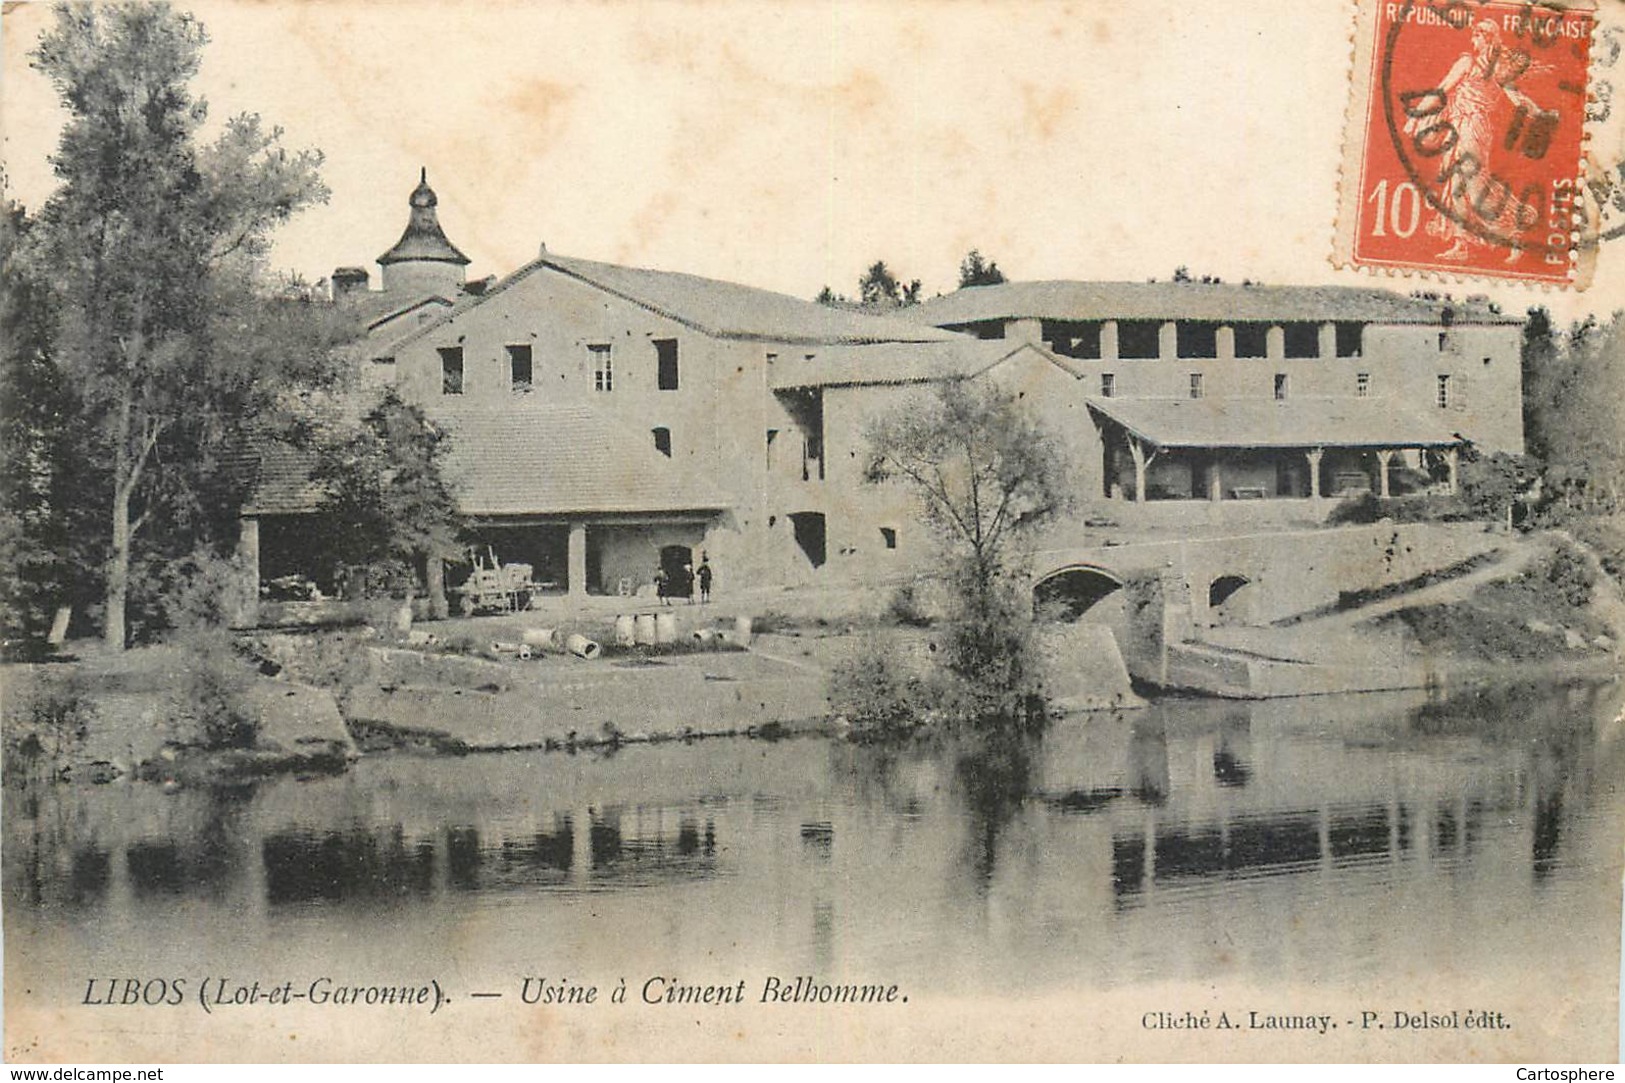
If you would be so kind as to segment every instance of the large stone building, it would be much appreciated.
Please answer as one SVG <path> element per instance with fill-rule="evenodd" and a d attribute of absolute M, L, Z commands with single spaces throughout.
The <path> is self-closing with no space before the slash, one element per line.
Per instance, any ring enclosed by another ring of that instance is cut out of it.
<path fill-rule="evenodd" d="M 1068 446 L 1085 515 L 1106 509 L 1114 520 L 1173 529 L 1194 519 L 1257 524 L 1321 520 L 1336 497 L 1366 490 L 1386 496 L 1409 484 L 1453 485 L 1461 449 L 1522 451 L 1518 321 L 1481 304 L 1414 299 L 1378 290 L 1191 283 L 1034 282 L 967 288 L 884 317 L 828 307 L 741 285 L 547 253 L 501 279 L 465 284 L 466 258 L 444 235 L 426 176 L 411 196 L 406 234 L 382 258 L 382 292 L 356 267 L 334 273 L 335 294 L 366 325 L 366 382 L 392 385 L 450 431 L 452 479 L 475 537 L 506 560 L 532 564 L 539 579 L 571 592 L 627 592 L 648 584 L 657 566 L 694 562 L 702 549 L 733 582 L 796 582 L 824 576 L 888 576 L 911 568 L 930 547 L 905 495 L 864 483 L 866 423 L 945 379 L 994 379 L 1028 402 Z M 244 514 L 259 535 L 264 575 L 297 564 L 298 521 L 315 503 L 301 477 L 272 473 Z"/>

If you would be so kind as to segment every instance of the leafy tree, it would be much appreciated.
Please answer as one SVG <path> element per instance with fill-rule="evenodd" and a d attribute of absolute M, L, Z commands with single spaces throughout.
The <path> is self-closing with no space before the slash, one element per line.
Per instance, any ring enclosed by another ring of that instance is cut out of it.
<path fill-rule="evenodd" d="M 863 305 L 877 305 L 885 303 L 896 305 L 901 303 L 901 293 L 899 283 L 895 275 L 883 261 L 878 261 L 869 267 L 859 281 L 859 299 Z"/>
<path fill-rule="evenodd" d="M 316 151 L 289 153 L 280 146 L 280 129 L 268 130 L 252 115 L 233 117 L 213 144 L 198 143 L 207 107 L 187 90 L 208 38 L 195 18 L 159 4 L 59 4 L 31 59 L 52 82 L 69 115 L 52 162 L 61 185 L 42 209 L 34 234 L 38 257 L 52 272 L 58 318 L 52 332 L 52 353 L 77 397 L 84 456 L 105 478 L 104 636 L 115 649 L 124 647 L 133 570 L 172 547 L 186 549 L 207 531 L 210 468 L 286 387 L 332 381 L 335 372 L 322 333 L 298 333 L 299 347 L 256 336 L 265 320 L 292 332 L 291 307 L 266 312 L 262 264 L 271 230 L 308 204 L 325 200 Z"/>
<path fill-rule="evenodd" d="M 959 288 L 965 288 L 1001 284 L 1007 281 L 1006 276 L 998 267 L 996 261 L 986 260 L 977 249 L 972 249 L 962 261 L 959 268 Z"/>
<path fill-rule="evenodd" d="M 850 303 L 844 295 L 837 294 L 826 284 L 814 299 L 815 303 L 829 307 L 839 307 Z"/>
<path fill-rule="evenodd" d="M 94 566 L 94 554 L 74 551 L 77 540 L 85 538 L 83 508 L 96 491 L 96 478 L 87 475 L 74 453 L 78 438 L 72 423 L 77 411 L 74 390 L 51 356 L 52 295 L 49 287 L 25 257 L 31 223 L 24 209 L 7 200 L 0 215 L 0 399 L 0 461 L 8 464 L 0 474 L 0 638 L 19 644 L 42 641 L 56 606 L 87 601 L 73 572 L 76 561 Z"/>
<path fill-rule="evenodd" d="M 1025 546 L 1035 530 L 1065 511 L 1071 498 L 1064 453 L 1056 442 L 1009 393 L 988 382 L 947 381 L 939 384 L 933 397 L 881 417 L 866 430 L 870 458 L 865 478 L 872 482 L 901 481 L 919 497 L 924 518 L 940 541 L 958 608 L 947 661 L 958 678 L 964 713 L 987 718 L 1015 718 L 1035 686 L 1024 575 Z"/>
<path fill-rule="evenodd" d="M 1604 323 L 1590 317 L 1573 325 L 1567 333 L 1557 333 L 1545 309 L 1535 308 L 1525 326 L 1522 361 L 1524 381 L 1524 413 L 1527 447 L 1540 462 L 1545 503 L 1555 513 L 1617 510 L 1625 493 L 1625 420 L 1621 416 L 1621 401 L 1625 396 L 1625 318 L 1618 314 Z"/>
<path fill-rule="evenodd" d="M 425 569 L 429 597 L 436 606 L 444 603 L 444 591 L 438 577 L 441 561 L 457 556 L 460 521 L 452 492 L 443 472 L 446 434 L 427 419 L 421 408 L 405 402 L 391 386 L 348 437 L 322 447 L 314 477 L 327 491 L 321 510 L 319 548 L 345 572 L 354 593 L 391 594 L 416 592 L 417 568 Z"/>

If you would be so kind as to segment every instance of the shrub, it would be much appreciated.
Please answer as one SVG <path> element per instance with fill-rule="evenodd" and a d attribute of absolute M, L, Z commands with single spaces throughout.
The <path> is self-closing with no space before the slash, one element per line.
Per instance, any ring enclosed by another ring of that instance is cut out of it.
<path fill-rule="evenodd" d="M 1579 609 L 1590 602 L 1596 582 L 1596 576 L 1590 564 L 1575 547 L 1561 542 L 1544 564 L 1543 572 L 1545 580 L 1556 589 L 1570 606 Z"/>
<path fill-rule="evenodd" d="M 261 725 L 247 693 L 253 678 L 249 668 L 237 654 L 228 635 L 219 631 L 201 631 L 188 636 L 182 642 L 186 660 L 176 691 L 180 700 L 182 717 L 193 727 L 192 742 L 209 749 L 244 749 L 254 747 L 258 740 Z"/>
<path fill-rule="evenodd" d="M 925 589 L 919 582 L 910 582 L 899 586 L 891 596 L 884 615 L 889 622 L 908 627 L 929 627 L 935 618 L 927 602 Z"/>
<path fill-rule="evenodd" d="M 5 774 L 9 777 L 25 767 L 59 764 L 81 750 L 88 736 L 90 707 L 77 674 L 41 675 L 37 681 L 20 689 L 6 711 L 4 731 Z"/>
<path fill-rule="evenodd" d="M 917 724 L 935 697 L 901 656 L 895 646 L 872 635 L 862 640 L 858 652 L 834 665 L 829 682 L 830 700 L 836 711 L 858 726 L 887 731 L 905 729 Z"/>

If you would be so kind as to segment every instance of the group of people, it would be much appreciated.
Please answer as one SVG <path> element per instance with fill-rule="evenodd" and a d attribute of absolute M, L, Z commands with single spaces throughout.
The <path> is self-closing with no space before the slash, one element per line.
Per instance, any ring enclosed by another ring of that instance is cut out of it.
<path fill-rule="evenodd" d="M 686 597 L 691 605 L 695 602 L 696 586 L 701 605 L 709 602 L 713 577 L 713 572 L 706 554 L 702 552 L 698 568 L 686 563 L 669 573 L 664 566 L 657 567 L 654 574 L 656 593 L 663 605 L 670 605 L 672 597 Z"/>

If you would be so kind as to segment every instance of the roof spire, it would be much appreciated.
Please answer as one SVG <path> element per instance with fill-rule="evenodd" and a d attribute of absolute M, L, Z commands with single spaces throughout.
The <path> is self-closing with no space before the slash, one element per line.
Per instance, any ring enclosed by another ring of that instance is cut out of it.
<path fill-rule="evenodd" d="M 408 226 L 397 244 L 377 260 L 384 265 L 409 261 L 424 261 L 465 265 L 471 261 L 447 239 L 438 221 L 436 209 L 439 200 L 427 181 L 426 165 L 420 168 L 420 181 L 409 197 L 410 214 Z"/>

